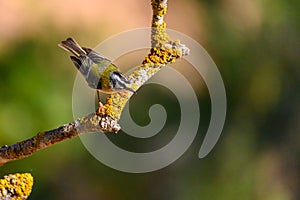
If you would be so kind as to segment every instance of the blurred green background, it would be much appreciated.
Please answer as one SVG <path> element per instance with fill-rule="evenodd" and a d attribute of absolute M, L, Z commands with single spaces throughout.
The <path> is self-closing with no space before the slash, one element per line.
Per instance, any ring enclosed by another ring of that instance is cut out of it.
<path fill-rule="evenodd" d="M 0 168 L 0 178 L 9 173 L 30 172 L 36 181 L 30 199 L 173 199 L 178 200 L 219 199 L 293 200 L 300 199 L 300 103 L 300 38 L 300 2 L 295 0 L 284 1 L 280 0 L 251 1 L 235 0 L 170 0 L 166 21 L 169 28 L 185 33 L 199 42 L 209 53 L 219 68 L 225 84 L 228 101 L 228 109 L 226 123 L 219 142 L 208 156 L 200 160 L 197 156 L 210 116 L 210 100 L 204 83 L 199 80 L 191 80 L 197 90 L 201 112 L 201 119 L 199 131 L 194 143 L 183 156 L 170 166 L 154 172 L 142 174 L 129 174 L 110 169 L 92 157 L 77 138 L 52 146 L 27 158 L 9 163 Z M 99 0 L 74 1 L 0 0 L 0 145 L 10 144 L 31 137 L 39 131 L 52 129 L 73 120 L 72 111 L 72 89 L 76 71 L 67 54 L 57 47 L 57 43 L 69 36 L 76 38 L 80 44 L 93 47 L 110 36 L 129 29 L 149 26 L 151 21 L 151 12 L 150 1 L 127 0 L 121 1 L 113 0 L 109 1 Z M 134 119 L 141 124 L 148 124 L 147 106 L 154 103 L 150 96 L 163 96 L 162 103 L 169 105 L 168 110 L 174 116 L 180 114 L 176 101 L 169 91 L 153 87 L 143 87 L 132 100 Z M 143 140 L 132 140 L 121 133 L 112 137 L 116 140 L 119 135 L 123 143 L 138 151 L 143 145 Z M 172 117 L 166 126 L 175 127 L 179 124 L 178 117 Z M 152 142 L 153 146 L 162 141 L 157 138 Z M 166 132 L 167 136 L 172 139 L 172 133 Z"/>

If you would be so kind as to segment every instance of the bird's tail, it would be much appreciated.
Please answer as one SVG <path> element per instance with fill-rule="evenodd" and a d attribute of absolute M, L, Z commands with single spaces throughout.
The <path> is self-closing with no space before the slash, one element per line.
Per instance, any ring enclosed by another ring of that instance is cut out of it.
<path fill-rule="evenodd" d="M 67 51 L 73 54 L 74 56 L 79 57 L 83 55 L 87 55 L 87 52 L 81 47 L 80 46 L 75 40 L 69 37 L 70 38 L 68 38 L 64 41 L 63 41 L 59 44 L 58 45 L 58 46 Z"/>
<path fill-rule="evenodd" d="M 73 54 L 73 56 L 70 56 L 71 59 L 77 69 L 82 73 L 85 78 L 87 78 L 87 76 L 93 63 L 92 62 L 92 61 L 87 55 L 88 52 L 84 49 L 73 39 L 69 37 L 64 41 L 61 42 L 58 46 L 67 51 Z"/>

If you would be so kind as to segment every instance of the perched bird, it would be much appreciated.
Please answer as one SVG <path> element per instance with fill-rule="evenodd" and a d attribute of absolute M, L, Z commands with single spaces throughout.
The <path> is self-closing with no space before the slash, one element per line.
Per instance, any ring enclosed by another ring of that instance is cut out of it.
<path fill-rule="evenodd" d="M 81 47 L 75 40 L 71 38 L 67 38 L 66 40 L 61 42 L 58 46 L 73 54 L 74 55 L 70 56 L 70 57 L 76 67 L 81 73 L 84 77 L 90 87 L 97 90 L 98 98 L 100 102 L 99 95 L 99 91 L 105 93 L 111 94 L 116 92 L 129 91 L 135 93 L 135 91 L 131 87 L 132 82 L 121 72 L 119 70 L 117 66 L 113 64 L 110 60 L 102 56 L 97 52 L 85 47 Z"/>

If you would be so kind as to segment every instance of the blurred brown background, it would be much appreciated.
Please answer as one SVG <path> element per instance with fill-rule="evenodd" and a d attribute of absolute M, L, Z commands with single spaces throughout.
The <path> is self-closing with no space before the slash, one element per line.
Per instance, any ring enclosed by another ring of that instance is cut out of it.
<path fill-rule="evenodd" d="M 92 157 L 77 138 L 53 146 L 25 159 L 9 163 L 0 168 L 0 176 L 17 172 L 31 172 L 36 180 L 30 199 L 188 199 L 221 199 L 296 200 L 300 198 L 300 128 L 299 124 L 300 114 L 300 56 L 300 2 L 295 0 L 282 1 L 278 0 L 253 1 L 231 0 L 168 0 L 167 27 L 186 34 L 198 41 L 207 50 L 218 66 L 226 88 L 228 103 L 228 109 L 225 127 L 220 139 L 213 151 L 205 159 L 198 160 L 197 155 L 210 115 L 210 101 L 205 87 L 198 90 L 201 113 L 201 119 L 199 131 L 194 143 L 182 157 L 170 166 L 155 172 L 143 174 L 129 174 L 110 169 Z M 127 0 L 121 1 L 113 0 L 109 1 L 99 0 L 74 1 L 0 0 L 0 145 L 10 144 L 30 137 L 39 131 L 51 129 L 73 120 L 72 113 L 72 89 L 76 71 L 65 52 L 57 48 L 57 43 L 69 36 L 76 38 L 82 44 L 93 47 L 110 36 L 129 29 L 149 26 L 152 17 L 150 1 Z M 168 92 L 162 89 L 158 91 L 154 88 L 142 88 L 136 98 L 136 110 L 144 109 L 144 113 L 139 113 L 134 118 L 145 119 L 141 123 L 147 123 L 147 109 L 142 107 L 152 101 L 146 100 L 153 95 L 162 96 Z M 143 140 L 127 142 L 126 137 L 120 136 L 123 142 L 138 147 L 143 145 Z M 175 116 L 170 125 L 175 126 L 179 123 Z M 178 105 L 174 103 L 170 110 L 176 111 Z"/>

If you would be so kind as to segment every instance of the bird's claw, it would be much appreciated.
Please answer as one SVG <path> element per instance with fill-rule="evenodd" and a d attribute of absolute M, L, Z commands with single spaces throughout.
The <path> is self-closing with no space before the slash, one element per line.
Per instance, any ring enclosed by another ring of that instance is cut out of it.
<path fill-rule="evenodd" d="M 97 115 L 104 116 L 105 114 L 105 108 L 101 102 L 99 100 L 98 107 L 98 108 L 96 112 Z"/>

